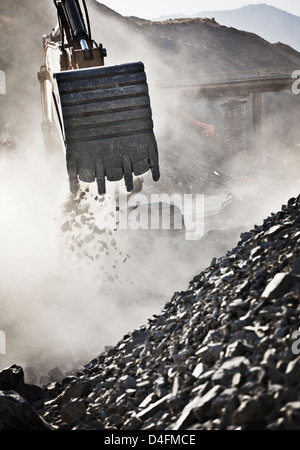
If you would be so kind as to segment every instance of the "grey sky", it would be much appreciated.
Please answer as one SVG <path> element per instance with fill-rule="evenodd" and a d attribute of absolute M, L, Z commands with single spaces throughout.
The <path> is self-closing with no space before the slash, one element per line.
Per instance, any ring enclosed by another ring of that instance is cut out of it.
<path fill-rule="evenodd" d="M 135 15 L 142 18 L 151 19 L 164 15 L 174 13 L 192 14 L 202 11 L 207 11 L 231 9 L 239 8 L 248 4 L 259 4 L 264 3 L 263 1 L 231 0 L 226 0 L 226 2 L 219 0 L 153 0 L 149 1 L 143 0 L 100 0 L 100 2 L 113 9 L 123 15 Z M 297 0 L 269 0 L 267 4 L 289 12 L 298 16 L 300 16 L 300 2 Z"/>

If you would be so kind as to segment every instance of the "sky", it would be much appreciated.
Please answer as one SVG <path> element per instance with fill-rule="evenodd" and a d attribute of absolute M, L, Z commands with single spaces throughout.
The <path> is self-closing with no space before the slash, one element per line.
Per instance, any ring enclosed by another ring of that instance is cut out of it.
<path fill-rule="evenodd" d="M 300 2 L 297 0 L 270 0 L 266 3 L 262 0 L 255 1 L 241 0 L 226 0 L 226 2 L 219 0 L 147 0 L 97 0 L 99 1 L 108 7 L 125 16 L 135 16 L 147 19 L 154 19 L 164 15 L 182 13 L 186 15 L 197 13 L 201 11 L 210 11 L 232 9 L 239 8 L 249 4 L 259 4 L 264 3 L 286 11 L 295 15 L 300 16 Z"/>

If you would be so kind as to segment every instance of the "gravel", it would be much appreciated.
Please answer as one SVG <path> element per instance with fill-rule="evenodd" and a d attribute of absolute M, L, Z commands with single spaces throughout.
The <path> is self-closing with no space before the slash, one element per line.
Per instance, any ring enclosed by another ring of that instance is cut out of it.
<path fill-rule="evenodd" d="M 28 403 L 38 417 L 53 430 L 262 430 L 299 429 L 300 406 L 299 381 L 300 356 L 296 340 L 300 326 L 299 294 L 300 290 L 300 197 L 291 199 L 277 212 L 249 231 L 241 234 L 239 243 L 223 257 L 213 259 L 211 265 L 192 279 L 186 291 L 176 292 L 160 313 L 149 318 L 147 323 L 124 336 L 117 345 L 102 353 L 78 370 L 62 379 L 58 368 L 51 373 L 55 380 L 39 391 L 38 398 L 28 396 Z M 30 387 L 22 381 L 22 369 L 14 366 L 0 373 L 0 411 L 10 398 L 22 391 L 28 394 Z M 1 421 L 2 430 L 7 426 Z M 25 402 L 17 397 L 14 401 Z"/>

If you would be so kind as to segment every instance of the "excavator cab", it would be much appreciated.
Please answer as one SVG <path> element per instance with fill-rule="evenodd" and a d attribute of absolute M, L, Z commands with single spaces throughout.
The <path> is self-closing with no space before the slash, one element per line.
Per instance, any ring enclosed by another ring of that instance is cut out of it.
<path fill-rule="evenodd" d="M 127 191 L 133 191 L 133 178 L 151 170 L 153 180 L 158 181 L 160 177 L 157 145 L 154 133 L 151 107 L 145 70 L 142 62 L 133 62 L 112 66 L 104 66 L 106 50 L 92 39 L 89 18 L 85 0 L 53 0 L 57 11 L 58 25 L 51 33 L 43 38 L 45 59 L 38 76 L 40 82 L 42 106 L 42 128 L 46 150 L 52 152 L 58 137 L 65 152 L 71 193 L 76 194 L 80 187 L 80 181 L 87 183 L 97 182 L 99 195 L 104 195 L 106 191 L 106 180 L 112 182 L 124 179 Z"/>

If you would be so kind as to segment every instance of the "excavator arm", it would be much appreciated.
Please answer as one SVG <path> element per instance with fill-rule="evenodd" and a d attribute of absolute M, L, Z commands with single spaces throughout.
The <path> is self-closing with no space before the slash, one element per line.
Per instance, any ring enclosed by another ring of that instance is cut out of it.
<path fill-rule="evenodd" d="M 104 195 L 106 191 L 106 181 L 114 182 L 124 178 L 127 191 L 132 192 L 134 176 L 139 176 L 151 170 L 154 182 L 160 179 L 157 145 L 153 129 L 152 113 L 146 76 L 143 63 L 139 62 L 127 63 L 114 66 L 104 66 L 106 51 L 101 44 L 96 44 L 92 39 L 86 3 L 82 0 L 82 4 L 77 0 L 53 0 L 57 10 L 58 24 L 55 30 L 43 38 L 45 59 L 38 75 L 41 88 L 42 112 L 42 127 L 46 149 L 51 152 L 59 140 L 65 152 L 71 192 L 76 195 L 80 186 L 80 181 L 87 183 L 97 182 L 99 195 Z"/>
<path fill-rule="evenodd" d="M 61 70 L 68 70 L 91 67 L 100 66 L 104 66 L 104 58 L 106 55 L 106 51 L 101 44 L 97 45 L 92 39 L 89 18 L 85 0 L 82 0 L 85 13 L 85 19 L 80 6 L 79 0 L 61 0 L 63 1 L 54 0 L 57 10 L 59 29 L 59 34 L 61 38 L 61 49 L 62 53 L 61 60 Z"/>

